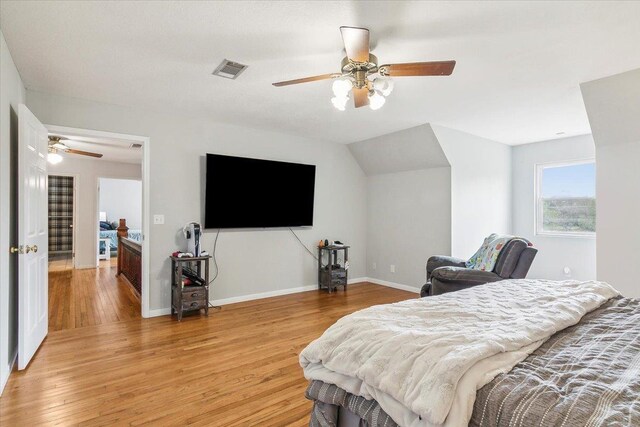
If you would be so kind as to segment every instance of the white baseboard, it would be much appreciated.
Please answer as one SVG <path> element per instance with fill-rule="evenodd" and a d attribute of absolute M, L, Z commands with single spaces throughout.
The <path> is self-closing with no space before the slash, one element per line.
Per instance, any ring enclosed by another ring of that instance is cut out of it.
<path fill-rule="evenodd" d="M 17 358 L 17 351 L 16 351 L 13 356 L 11 361 L 8 365 L 6 373 L 6 377 L 2 378 L 0 374 L 0 396 L 1 396 L 4 389 L 12 372 L 16 362 Z"/>
<path fill-rule="evenodd" d="M 149 318 L 153 317 L 157 317 L 171 314 L 171 308 L 160 308 L 162 309 L 157 309 L 149 310 Z"/>
<path fill-rule="evenodd" d="M 382 280 L 374 278 L 366 278 L 366 281 L 375 284 L 393 288 L 411 292 L 419 294 L 421 289 L 411 286 Z"/>
<path fill-rule="evenodd" d="M 252 294 L 250 294 L 227 298 L 210 300 L 210 304 L 218 306 L 255 300 L 291 294 L 316 290 L 318 289 L 317 285 L 309 285 L 307 286 L 297 287 Z M 170 308 L 162 308 L 162 309 L 149 310 L 149 317 L 154 317 L 168 315 L 172 312 Z M 351 284 L 370 281 L 365 277 L 361 277 L 359 278 L 355 278 L 348 280 L 348 284 Z"/>
<path fill-rule="evenodd" d="M 224 305 L 266 298 L 285 295 L 302 292 L 311 291 L 318 289 L 317 285 L 311 285 L 309 286 L 305 286 L 285 289 L 253 294 L 244 295 L 240 296 L 221 299 L 211 300 L 211 304 L 216 305 Z"/>

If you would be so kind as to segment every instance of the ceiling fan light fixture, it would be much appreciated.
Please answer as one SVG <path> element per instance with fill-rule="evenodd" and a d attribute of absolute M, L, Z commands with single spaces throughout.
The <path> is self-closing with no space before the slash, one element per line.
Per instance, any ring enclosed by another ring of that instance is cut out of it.
<path fill-rule="evenodd" d="M 372 83 L 373 89 L 379 91 L 382 95 L 386 96 L 390 95 L 394 87 L 394 82 L 390 77 L 386 76 L 379 76 L 374 79 Z"/>
<path fill-rule="evenodd" d="M 345 111 L 347 102 L 348 102 L 349 98 L 349 97 L 345 95 L 343 96 L 336 96 L 331 98 L 332 103 L 335 108 L 341 111 Z"/>
<path fill-rule="evenodd" d="M 379 109 L 385 104 L 386 100 L 385 98 L 379 90 L 372 90 L 369 94 L 368 96 L 369 100 L 369 105 L 372 110 L 377 110 Z"/>
<path fill-rule="evenodd" d="M 353 83 L 351 79 L 347 77 L 341 77 L 334 80 L 332 86 L 332 90 L 336 98 L 342 98 L 347 97 L 349 92 L 353 89 Z"/>
<path fill-rule="evenodd" d="M 49 152 L 47 156 L 47 161 L 52 164 L 54 164 L 54 165 L 59 163 L 62 162 L 63 158 L 62 156 L 54 151 L 50 152 Z"/>

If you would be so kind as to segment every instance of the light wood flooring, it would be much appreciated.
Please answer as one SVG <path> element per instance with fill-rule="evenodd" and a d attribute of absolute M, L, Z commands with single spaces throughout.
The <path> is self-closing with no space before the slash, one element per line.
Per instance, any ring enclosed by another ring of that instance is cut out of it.
<path fill-rule="evenodd" d="M 0 426 L 70 425 L 131 425 L 270 426 L 307 425 L 311 404 L 303 397 L 307 383 L 298 364 L 298 353 L 340 317 L 368 306 L 414 298 L 416 294 L 371 284 L 351 285 L 347 292 L 329 293 L 314 291 L 224 306 L 220 311 L 211 310 L 208 318 L 203 315 L 187 316 L 180 323 L 168 316 L 149 319 L 135 319 L 51 332 L 26 371 L 13 372 L 0 399 Z M 94 281 L 101 281 L 99 272 Z"/>
<path fill-rule="evenodd" d="M 78 328 L 140 318 L 140 302 L 138 297 L 124 277 L 116 277 L 116 258 L 100 261 L 99 269 L 73 269 L 70 258 L 58 257 L 49 261 L 49 331 L 55 331 Z"/>

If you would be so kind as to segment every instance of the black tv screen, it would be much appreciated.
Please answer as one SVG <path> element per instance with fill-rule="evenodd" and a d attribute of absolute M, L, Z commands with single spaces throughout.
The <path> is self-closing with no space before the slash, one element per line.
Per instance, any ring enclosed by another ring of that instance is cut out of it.
<path fill-rule="evenodd" d="M 206 175 L 205 228 L 263 228 L 313 226 L 313 219 L 315 176 L 315 165 L 310 165 L 213 154 L 207 154 Z"/>

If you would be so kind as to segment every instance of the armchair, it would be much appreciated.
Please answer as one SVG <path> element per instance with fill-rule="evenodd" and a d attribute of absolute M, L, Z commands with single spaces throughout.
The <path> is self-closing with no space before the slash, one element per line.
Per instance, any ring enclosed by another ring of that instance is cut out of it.
<path fill-rule="evenodd" d="M 508 242 L 499 254 L 493 271 L 486 271 L 467 268 L 465 260 L 446 256 L 431 256 L 426 264 L 427 282 L 422 288 L 421 297 L 446 293 L 500 280 L 525 278 L 538 250 L 530 246 L 526 240 L 515 238 Z"/>

